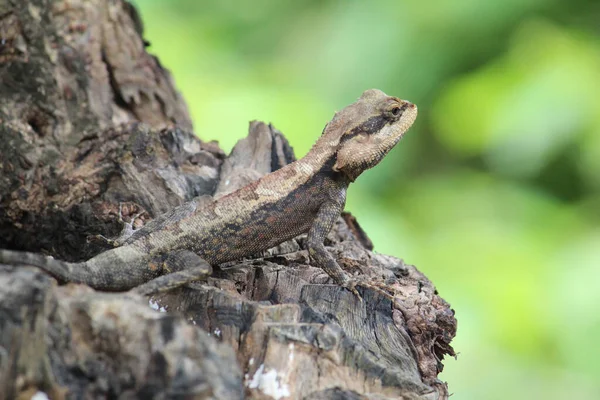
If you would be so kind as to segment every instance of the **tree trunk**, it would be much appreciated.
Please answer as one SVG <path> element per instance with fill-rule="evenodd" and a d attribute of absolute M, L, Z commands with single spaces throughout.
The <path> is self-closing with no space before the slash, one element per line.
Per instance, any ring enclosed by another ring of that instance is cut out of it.
<path fill-rule="evenodd" d="M 304 235 L 251 259 L 222 265 L 207 282 L 195 283 L 152 300 L 149 304 L 167 313 L 151 310 L 146 299 L 127 293 L 100 293 L 78 284 L 60 285 L 38 269 L 0 265 L 0 398 L 29 398 L 40 390 L 51 398 L 142 397 L 318 399 L 365 398 L 446 399 L 447 385 L 437 380 L 444 354 L 455 355 L 449 344 L 457 329 L 453 312 L 424 275 L 396 258 L 372 253 L 370 241 L 351 214 L 343 214 L 325 243 L 347 271 L 390 280 L 398 292 L 394 303 L 375 292 L 363 290 L 363 303 L 346 290 L 330 283 L 322 270 L 309 266 Z M 221 196 L 293 161 L 293 152 L 283 135 L 267 124 L 252 122 L 248 137 L 240 141 L 228 158 L 215 143 L 205 143 L 194 136 L 186 105 L 157 59 L 146 52 L 139 18 L 133 6 L 122 0 L 0 0 L 0 247 L 46 253 L 69 262 L 85 259 L 107 249 L 94 235 L 115 236 L 121 228 L 119 215 L 138 227 L 162 213 L 197 196 Z"/>

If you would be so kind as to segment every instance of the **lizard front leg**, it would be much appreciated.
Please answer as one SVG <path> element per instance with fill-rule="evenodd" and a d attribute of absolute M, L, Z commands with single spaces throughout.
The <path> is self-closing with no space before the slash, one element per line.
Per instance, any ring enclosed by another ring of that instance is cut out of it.
<path fill-rule="evenodd" d="M 324 270 L 336 283 L 352 292 L 360 299 L 362 299 L 356 288 L 358 286 L 368 289 L 373 290 L 394 301 L 394 295 L 389 293 L 395 291 L 392 287 L 379 282 L 368 282 L 361 279 L 349 278 L 332 255 L 327 250 L 324 245 L 324 241 L 331 228 L 343 209 L 343 203 L 337 203 L 332 201 L 322 205 L 308 233 L 308 246 L 309 256 L 312 262 Z"/>
<path fill-rule="evenodd" d="M 349 286 L 350 280 L 333 256 L 327 250 L 324 245 L 324 241 L 336 220 L 340 215 L 344 205 L 331 201 L 321 206 L 308 233 L 307 239 L 309 256 L 312 262 L 325 271 L 336 283 L 349 289 L 356 293 L 355 289 Z"/>

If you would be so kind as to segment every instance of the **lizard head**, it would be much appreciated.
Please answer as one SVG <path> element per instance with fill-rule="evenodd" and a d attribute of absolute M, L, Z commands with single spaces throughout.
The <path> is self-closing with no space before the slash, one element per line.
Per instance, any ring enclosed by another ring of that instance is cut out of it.
<path fill-rule="evenodd" d="M 364 92 L 358 100 L 337 113 L 331 122 L 326 126 L 322 138 L 327 140 L 331 145 L 335 145 L 335 163 L 332 170 L 345 174 L 352 182 L 365 170 L 377 165 L 396 144 L 413 123 L 417 115 L 417 106 L 407 101 L 387 95 L 380 90 L 372 89 Z"/>

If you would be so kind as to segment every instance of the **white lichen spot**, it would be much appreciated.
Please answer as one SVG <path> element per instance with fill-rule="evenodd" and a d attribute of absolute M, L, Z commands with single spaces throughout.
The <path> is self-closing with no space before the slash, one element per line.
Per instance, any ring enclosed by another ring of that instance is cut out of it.
<path fill-rule="evenodd" d="M 288 345 L 289 353 L 288 359 L 290 363 L 292 363 L 294 359 L 294 343 L 291 343 Z"/>
<path fill-rule="evenodd" d="M 246 382 L 246 386 L 251 389 L 255 389 L 259 387 L 260 382 L 260 378 L 264 369 L 264 364 L 260 364 L 262 365 L 258 368 L 250 382 Z"/>
<path fill-rule="evenodd" d="M 151 298 L 149 301 L 149 305 L 153 310 L 161 312 L 165 312 L 167 311 L 165 307 L 164 306 L 160 306 L 157 301 Z"/>
<path fill-rule="evenodd" d="M 248 362 L 249 366 L 250 366 L 254 365 L 254 361 L 255 361 L 253 357 L 251 357 Z"/>
<path fill-rule="evenodd" d="M 44 392 L 38 391 L 31 397 L 31 400 L 49 400 L 49 399 L 48 395 Z"/>
<path fill-rule="evenodd" d="M 251 381 L 246 381 L 246 386 L 251 389 L 257 389 L 266 395 L 278 400 L 290 396 L 289 386 L 281 381 L 282 377 L 273 369 L 265 371 L 264 363 L 263 365 L 262 363 L 255 373 Z"/>
<path fill-rule="evenodd" d="M 158 310 L 159 308 L 158 303 L 152 299 L 150 299 L 149 302 L 149 306 L 154 310 Z"/>
<path fill-rule="evenodd" d="M 221 337 L 221 330 L 219 328 L 215 328 L 214 331 L 213 331 L 216 337 Z"/>

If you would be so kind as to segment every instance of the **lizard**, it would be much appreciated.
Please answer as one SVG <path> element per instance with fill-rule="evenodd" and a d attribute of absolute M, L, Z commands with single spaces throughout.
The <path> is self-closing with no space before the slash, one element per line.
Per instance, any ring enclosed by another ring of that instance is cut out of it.
<path fill-rule="evenodd" d="M 306 232 L 308 254 L 311 262 L 325 271 L 337 284 L 350 290 L 357 295 L 356 286 L 374 287 L 359 279 L 349 277 L 325 247 L 324 240 L 344 208 L 348 186 L 364 171 L 377 165 L 398 142 L 416 119 L 418 109 L 413 103 L 387 95 L 376 88 L 365 91 L 358 100 L 335 114 L 313 146 L 305 156 L 225 196 L 207 201 L 205 197 L 194 199 L 156 218 L 134 232 L 117 246 L 82 262 L 68 263 L 41 254 L 0 249 L 0 263 L 39 267 L 62 283 L 72 282 L 85 284 L 97 290 L 110 291 L 122 291 L 133 290 L 146 296 L 166 291 L 208 276 L 212 273 L 212 266 L 254 255 Z"/>

